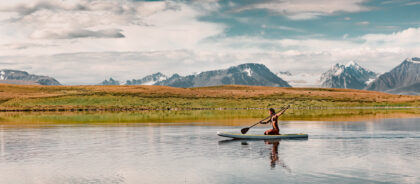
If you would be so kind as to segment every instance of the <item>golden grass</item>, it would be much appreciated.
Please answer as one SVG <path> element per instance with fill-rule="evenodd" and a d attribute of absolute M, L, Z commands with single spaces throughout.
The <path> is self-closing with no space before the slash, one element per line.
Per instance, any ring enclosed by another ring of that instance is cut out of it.
<path fill-rule="evenodd" d="M 394 95 L 380 92 L 348 89 L 312 88 L 289 88 L 233 85 L 191 88 L 178 88 L 163 86 L 49 86 L 27 85 L 0 84 L 0 109 L 4 110 L 35 109 L 55 109 L 59 108 L 68 109 L 73 109 L 86 108 L 91 109 L 100 108 L 104 109 L 117 108 L 134 108 L 138 107 L 147 109 L 172 107 L 179 108 L 231 108 L 235 107 L 246 108 L 264 108 L 281 104 L 292 104 L 296 107 L 302 108 L 309 107 L 316 107 L 381 106 L 416 106 L 420 105 L 420 96 Z"/>

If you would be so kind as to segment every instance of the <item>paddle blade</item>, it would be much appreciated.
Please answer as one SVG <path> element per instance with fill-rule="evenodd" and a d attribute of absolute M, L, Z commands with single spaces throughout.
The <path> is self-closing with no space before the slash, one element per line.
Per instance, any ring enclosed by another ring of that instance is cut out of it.
<path fill-rule="evenodd" d="M 241 133 L 244 134 L 246 134 L 249 130 L 251 128 L 243 128 L 242 130 L 241 128 Z"/>

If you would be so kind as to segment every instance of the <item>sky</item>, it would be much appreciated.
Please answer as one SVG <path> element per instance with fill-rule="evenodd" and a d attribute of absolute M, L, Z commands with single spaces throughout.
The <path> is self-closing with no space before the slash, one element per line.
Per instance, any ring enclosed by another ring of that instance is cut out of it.
<path fill-rule="evenodd" d="M 244 63 L 259 63 L 264 64 L 275 73 L 288 70 L 300 81 L 291 84 L 295 86 L 318 86 L 320 75 L 336 63 L 344 64 L 350 61 L 356 61 L 360 65 L 375 72 L 382 73 L 387 72 L 409 57 L 420 57 L 420 1 L 412 0 L 267 0 L 190 0 L 168 1 L 99 0 L 0 0 L 0 69 L 10 69 L 23 70 L 31 73 L 50 76 L 67 85 L 81 85 L 96 84 L 110 77 L 122 81 L 141 78 L 152 73 L 161 72 L 169 76 L 175 73 L 186 75 L 208 70 L 221 69 Z"/>

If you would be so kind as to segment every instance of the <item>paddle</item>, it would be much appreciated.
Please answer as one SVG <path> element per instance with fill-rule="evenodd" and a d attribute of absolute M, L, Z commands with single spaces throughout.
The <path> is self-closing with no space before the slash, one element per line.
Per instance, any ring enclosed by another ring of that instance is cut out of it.
<path fill-rule="evenodd" d="M 249 130 L 251 128 L 255 126 L 260 123 L 260 122 L 265 120 L 271 117 L 271 115 L 262 120 L 249 127 L 248 127 L 241 129 L 241 133 L 244 134 L 246 134 Z"/>
<path fill-rule="evenodd" d="M 241 133 L 244 134 L 246 134 L 249 130 L 251 128 L 255 126 L 261 122 L 266 120 L 267 119 L 272 117 L 271 115 L 262 120 L 249 127 L 248 127 L 241 129 Z M 283 107 L 280 112 L 282 112 L 290 107 L 290 105 L 285 108 Z"/>

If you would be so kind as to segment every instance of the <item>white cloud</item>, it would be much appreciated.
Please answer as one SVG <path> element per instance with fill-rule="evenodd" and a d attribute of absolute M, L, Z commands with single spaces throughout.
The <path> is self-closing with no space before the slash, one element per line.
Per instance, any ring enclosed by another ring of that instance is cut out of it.
<path fill-rule="evenodd" d="M 380 47 L 396 47 L 411 48 L 415 48 L 420 46 L 420 39 L 418 39 L 418 38 L 420 34 L 420 27 L 418 28 L 409 28 L 402 31 L 391 33 L 393 34 L 368 34 L 361 37 L 361 39 L 365 40 L 367 44 Z"/>
<path fill-rule="evenodd" d="M 286 26 L 272 25 L 268 25 L 265 24 L 261 25 L 261 28 L 265 29 L 269 28 L 267 29 L 276 29 L 281 30 L 288 31 L 301 32 L 299 33 L 306 32 L 302 29 L 291 27 Z"/>
<path fill-rule="evenodd" d="M 0 11 L 14 13 L 14 15 L 8 20 L 29 23 L 42 23 L 49 24 L 54 23 L 67 24 L 74 24 L 80 26 L 90 26 L 100 24 L 110 24 L 114 23 L 123 24 L 143 24 L 142 18 L 166 10 L 174 10 L 178 9 L 176 3 L 164 2 L 138 2 L 126 0 L 117 1 L 111 0 L 73 0 L 69 1 L 49 0 L 44 0 L 42 1 L 34 1 L 15 3 L 0 4 L 1 6 Z"/>
<path fill-rule="evenodd" d="M 388 25 L 390 26 L 377 26 L 378 28 L 383 29 L 395 30 L 399 30 L 401 28 L 398 26 L 394 26 Z"/>
<path fill-rule="evenodd" d="M 350 60 L 356 60 L 362 65 L 376 72 L 386 72 L 400 63 L 405 57 L 420 56 L 420 41 L 416 40 L 420 28 L 412 28 L 390 34 L 370 34 L 360 37 L 355 40 L 349 39 L 344 40 L 308 39 L 300 40 L 292 39 L 270 40 L 257 37 L 246 37 L 224 38 L 212 41 L 200 42 L 195 48 L 176 50 L 172 49 L 155 51 L 109 52 L 88 52 L 33 56 L 6 56 L 0 57 L 0 68 L 9 68 L 26 70 L 33 73 L 53 76 L 65 84 L 95 84 L 106 78 L 111 77 L 124 81 L 129 79 L 138 78 L 156 72 L 162 72 L 166 74 L 171 74 L 177 72 L 183 75 L 191 74 L 199 71 L 223 68 L 247 62 L 254 62 L 266 64 L 274 72 L 289 70 L 297 74 L 299 81 L 294 81 L 295 85 L 312 86 L 318 84 L 315 78 L 335 63 L 344 63 Z M 307 80 L 303 80 L 303 76 L 313 76 Z"/>
<path fill-rule="evenodd" d="M 17 54 L 32 55 L 37 55 L 61 53 L 114 51 L 140 51 L 183 49 L 195 48 L 200 41 L 208 37 L 224 33 L 225 25 L 199 21 L 198 18 L 205 13 L 202 6 L 189 5 L 179 2 L 143 2 L 121 1 L 93 1 L 75 0 L 73 1 L 45 1 L 24 5 L 14 5 L 0 6 L 3 11 L 15 12 L 16 16 L 8 14 L 6 20 L 0 30 L 0 45 L 14 45 L 18 43 L 45 45 L 57 45 L 57 47 L 51 48 L 40 47 L 34 48 L 25 47 L 19 50 L 9 50 L 13 47 L 8 47 L 7 52 L 0 52 L 0 55 L 13 55 Z"/>
<path fill-rule="evenodd" d="M 292 73 L 291 75 L 277 74 L 279 77 L 288 82 L 291 86 L 298 87 L 319 87 L 321 82 L 320 79 L 320 74 L 301 73 L 296 73 L 298 74 Z"/>
<path fill-rule="evenodd" d="M 420 2 L 418 1 L 412 1 L 414 2 L 409 2 L 404 5 L 408 6 L 413 6 L 420 5 Z"/>
<path fill-rule="evenodd" d="M 370 24 L 370 22 L 366 21 L 360 21 L 362 22 L 357 22 L 356 25 L 358 25 L 365 26 Z"/>
<path fill-rule="evenodd" d="M 106 78 L 113 77 L 122 81 L 135 78 L 137 79 L 155 72 L 162 72 L 169 75 L 176 72 L 185 75 L 205 70 L 219 69 L 247 62 L 263 63 L 275 72 L 288 70 L 298 74 L 294 84 L 300 86 L 315 86 L 318 82 L 317 77 L 335 63 L 342 63 L 352 60 L 356 60 L 362 65 L 377 72 L 386 72 L 398 64 L 406 57 L 420 55 L 419 44 L 414 47 L 391 47 L 387 46 L 379 47 L 372 41 L 377 39 L 370 35 L 363 39 L 365 43 L 360 43 L 348 41 L 316 40 L 267 40 L 260 38 L 233 38 L 220 40 L 216 43 L 208 43 L 195 49 L 179 50 L 146 51 L 126 52 L 88 52 L 38 56 L 8 56 L 0 57 L 0 68 L 6 68 L 22 69 L 34 73 L 53 76 L 65 84 L 95 84 Z M 276 49 L 264 49 L 254 45 L 263 45 L 265 44 L 272 45 Z M 244 47 L 231 47 L 236 44 Z M 306 80 L 302 79 L 306 76 L 311 76 Z M 406 33 L 402 33 L 396 33 L 397 35 Z"/>
<path fill-rule="evenodd" d="M 114 37 L 118 38 L 123 36 L 118 30 L 120 26 L 153 26 L 152 23 L 145 22 L 145 19 L 158 13 L 169 11 L 178 11 L 180 8 L 177 3 L 163 2 L 137 2 L 126 0 L 119 1 L 109 0 L 74 0 L 70 1 L 50 0 L 33 1 L 22 3 L 16 3 L 0 4 L 0 12 L 2 12 L 3 26 L 9 27 L 15 31 L 11 36 L 19 34 L 21 38 L 36 37 L 49 38 L 53 39 L 89 37 Z"/>
<path fill-rule="evenodd" d="M 312 19 L 317 18 L 321 16 L 325 16 L 335 14 L 341 12 L 348 12 L 352 13 L 356 12 L 367 11 L 371 9 L 363 4 L 367 0 L 337 0 L 333 1 L 327 0 L 319 0 L 315 1 L 311 0 L 260 0 L 250 4 L 242 6 L 236 8 L 235 11 L 243 11 L 255 9 L 265 9 L 278 14 L 283 15 L 291 19 L 295 20 L 299 20 Z"/>
<path fill-rule="evenodd" d="M 239 64 L 239 60 L 235 54 L 225 53 L 217 53 L 201 51 L 183 50 L 168 50 L 166 51 L 148 51 L 126 52 L 94 52 L 72 53 L 50 55 L 38 56 L 6 56 L 0 57 L 0 68 L 8 68 L 12 69 L 25 70 L 31 73 L 52 76 L 64 84 L 96 84 L 105 79 L 111 77 L 123 81 L 131 79 L 137 79 L 156 72 L 161 72 L 167 74 L 177 73 L 184 75 L 203 70 L 217 69 L 221 67 L 227 67 L 233 64 Z M 230 61 L 238 61 L 237 63 Z"/>
<path fill-rule="evenodd" d="M 296 83 L 301 83 L 304 76 L 312 76 L 311 80 L 305 80 L 305 85 L 313 85 L 314 79 L 336 62 L 342 63 L 355 59 L 362 65 L 376 72 L 386 72 L 407 57 L 420 56 L 420 43 L 418 39 L 420 28 L 411 28 L 390 34 L 369 34 L 356 38 L 343 35 L 343 39 L 332 40 L 314 37 L 306 37 L 291 39 L 266 39 L 262 37 L 243 36 L 239 37 L 223 37 L 227 25 L 200 21 L 199 17 L 218 8 L 217 2 L 207 5 L 197 2 L 192 5 L 179 2 L 163 2 L 97 1 L 74 0 L 70 1 L 50 1 L 44 4 L 32 2 L 28 6 L 10 3 L 1 6 L 0 20 L 3 20 L 0 31 L 0 68 L 21 69 L 33 73 L 52 76 L 65 84 L 96 84 L 106 78 L 113 77 L 122 81 L 141 77 L 155 72 L 189 74 L 206 70 L 223 68 L 247 62 L 263 63 L 275 72 L 288 70 L 297 74 L 299 79 Z M 323 10 L 309 1 L 293 1 L 291 5 L 303 5 L 284 14 L 290 18 L 297 16 L 311 18 L 343 12 L 365 11 L 366 7 L 362 5 L 363 1 L 346 1 L 341 4 L 350 3 L 349 7 L 341 7 L 332 2 L 332 6 Z M 276 29 L 288 31 L 304 31 L 292 27 L 263 25 L 263 29 Z M 325 1 L 319 1 L 319 6 L 325 5 Z M 6 5 L 11 8 L 4 12 Z M 269 1 L 273 4 L 281 1 Z M 270 2 L 264 0 L 262 4 Z"/>

